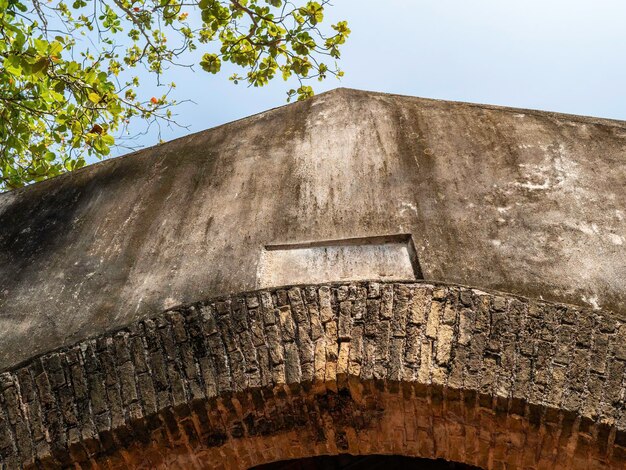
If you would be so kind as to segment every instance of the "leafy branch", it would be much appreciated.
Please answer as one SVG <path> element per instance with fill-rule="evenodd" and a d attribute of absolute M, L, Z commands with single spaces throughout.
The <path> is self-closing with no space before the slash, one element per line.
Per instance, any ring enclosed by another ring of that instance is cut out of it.
<path fill-rule="evenodd" d="M 226 62 L 239 66 L 243 72 L 232 74 L 230 81 L 261 87 L 279 75 L 285 80 L 294 78 L 299 85 L 288 92 L 287 99 L 305 99 L 314 93 L 308 81 L 343 76 L 335 63 L 350 32 L 345 21 L 330 25 L 330 35 L 320 29 L 329 0 L 311 1 L 301 4 L 280 0 L 74 0 L 70 4 L 62 0 L 0 0 L 0 190 L 14 188 L 84 166 L 88 157 L 104 158 L 114 146 L 123 146 L 122 139 L 132 120 L 144 120 L 148 126 L 178 125 L 171 111 L 178 103 L 170 98 L 174 84 L 169 85 L 160 97 L 143 97 L 140 81 L 132 72 L 138 66 L 144 67 L 155 76 L 159 85 L 168 68 L 194 65 L 186 62 L 198 48 L 206 49 L 198 62 L 207 73 L 218 74 Z"/>

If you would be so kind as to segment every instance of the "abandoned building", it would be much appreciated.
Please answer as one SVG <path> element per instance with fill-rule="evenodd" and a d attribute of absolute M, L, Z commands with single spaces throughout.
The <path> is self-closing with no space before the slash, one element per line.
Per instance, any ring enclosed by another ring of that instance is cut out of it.
<path fill-rule="evenodd" d="M 0 468 L 218 468 L 223 469 L 280 468 L 342 468 L 343 462 L 394 468 L 383 456 L 422 459 L 423 468 L 541 469 L 626 468 L 626 122 L 340 89 L 0 195 Z"/>

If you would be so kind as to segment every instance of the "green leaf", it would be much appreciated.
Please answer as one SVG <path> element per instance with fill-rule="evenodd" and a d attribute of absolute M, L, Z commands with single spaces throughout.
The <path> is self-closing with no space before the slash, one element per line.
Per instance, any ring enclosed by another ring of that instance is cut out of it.
<path fill-rule="evenodd" d="M 207 72 L 215 74 L 219 72 L 221 68 L 221 60 L 216 54 L 212 54 L 206 53 L 202 57 L 200 64 L 203 69 Z"/>
<path fill-rule="evenodd" d="M 48 48 L 49 44 L 46 40 L 37 38 L 34 41 L 35 50 L 41 55 L 46 55 Z"/>
<path fill-rule="evenodd" d="M 3 65 L 6 71 L 7 72 L 17 76 L 21 75 L 22 71 L 21 64 L 21 60 L 18 56 L 14 55 L 9 55 L 3 60 Z"/>
<path fill-rule="evenodd" d="M 88 94 L 88 98 L 92 103 L 97 104 L 101 101 L 101 97 L 96 93 L 92 92 Z"/>
<path fill-rule="evenodd" d="M 56 41 L 50 44 L 49 53 L 50 56 L 55 57 L 59 57 L 63 49 L 63 45 L 60 42 Z"/>
<path fill-rule="evenodd" d="M 48 68 L 49 64 L 48 59 L 46 58 L 41 58 L 33 64 L 31 66 L 29 72 L 34 75 L 44 71 Z"/>

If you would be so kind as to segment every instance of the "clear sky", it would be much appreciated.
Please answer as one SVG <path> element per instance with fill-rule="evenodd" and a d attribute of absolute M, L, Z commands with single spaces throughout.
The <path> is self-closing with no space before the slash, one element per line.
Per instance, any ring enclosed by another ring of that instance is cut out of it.
<path fill-rule="evenodd" d="M 327 10 L 327 21 L 347 19 L 353 33 L 344 48 L 341 63 L 346 76 L 340 81 L 331 78 L 314 86 L 317 93 L 340 86 L 433 98 L 548 110 L 626 120 L 626 0 L 335 0 L 335 5 Z M 169 140 L 285 104 L 286 92 L 291 86 L 279 79 L 266 88 L 248 88 L 228 82 L 229 69 L 219 76 L 208 75 L 197 67 L 194 72 L 187 69 L 171 70 L 165 78 L 177 82 L 176 99 L 192 99 L 195 103 L 181 104 L 176 110 L 179 121 L 190 129 L 162 129 L 161 138 Z M 149 146 L 157 143 L 157 134 L 152 131 L 136 140 L 137 145 Z M 138 125 L 134 130 L 138 132 L 144 129 Z"/>

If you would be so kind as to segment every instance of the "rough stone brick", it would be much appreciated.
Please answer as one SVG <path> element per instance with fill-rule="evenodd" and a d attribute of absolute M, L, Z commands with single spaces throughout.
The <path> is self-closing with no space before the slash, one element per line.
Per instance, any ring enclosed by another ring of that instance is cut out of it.
<path fill-rule="evenodd" d="M 266 336 L 268 340 L 268 344 L 270 356 L 271 361 L 272 365 L 282 364 L 284 361 L 283 345 L 282 344 L 281 337 L 276 326 L 272 325 L 266 329 Z"/>
<path fill-rule="evenodd" d="M 457 318 L 457 302 L 456 298 L 448 298 L 443 307 L 443 312 L 441 320 L 443 324 L 450 325 L 455 325 Z"/>
<path fill-rule="evenodd" d="M 229 373 L 230 373 L 229 381 L 232 385 L 234 390 L 238 392 L 245 390 L 247 387 L 247 376 L 245 370 L 244 357 L 240 350 L 235 349 L 228 352 Z M 184 395 L 181 389 L 180 398 L 183 403 L 184 401 Z"/>
<path fill-rule="evenodd" d="M 321 338 L 324 334 L 324 330 L 321 321 L 320 316 L 319 309 L 317 305 L 309 305 L 307 306 L 311 323 L 311 338 L 314 342 Z"/>
<path fill-rule="evenodd" d="M 612 345 L 613 353 L 616 358 L 620 360 L 626 361 L 626 324 L 620 325 L 617 333 L 614 338 Z"/>
<path fill-rule="evenodd" d="M 490 311 L 491 297 L 482 293 L 476 293 L 478 298 L 476 313 L 475 327 L 475 331 L 484 332 L 488 331 L 490 327 Z"/>
<path fill-rule="evenodd" d="M 435 299 L 433 295 L 433 301 L 431 304 L 429 312 L 425 330 L 425 334 L 428 338 L 435 339 L 437 336 L 437 332 L 439 325 L 441 314 L 443 307 L 442 303 Z"/>
<path fill-rule="evenodd" d="M 365 336 L 375 336 L 377 332 L 377 327 L 378 319 L 380 308 L 380 301 L 376 299 L 371 300 L 367 300 L 366 305 L 365 328 Z"/>
<path fill-rule="evenodd" d="M 405 363 L 410 364 L 419 364 L 420 350 L 421 342 L 420 327 L 414 324 L 407 326 L 406 344 L 405 348 L 406 348 L 404 359 Z"/>
<path fill-rule="evenodd" d="M 448 325 L 441 325 L 438 331 L 436 347 L 436 352 L 435 356 L 438 364 L 442 366 L 446 365 L 450 362 L 452 349 L 453 345 L 453 339 L 454 331 L 452 327 Z"/>
<path fill-rule="evenodd" d="M 393 286 L 391 285 L 384 284 L 381 288 L 380 316 L 381 320 L 388 320 L 392 318 L 393 310 Z"/>
<path fill-rule="evenodd" d="M 557 347 L 553 358 L 554 362 L 561 364 L 568 364 L 571 359 L 571 356 L 574 345 L 575 337 L 575 330 L 572 325 L 564 324 L 559 326 L 557 333 Z"/>
<path fill-rule="evenodd" d="M 26 367 L 22 367 L 15 372 L 15 378 L 19 384 L 20 393 L 23 401 L 28 403 L 33 401 L 36 399 L 35 384 L 28 368 Z"/>
<path fill-rule="evenodd" d="M 332 310 L 330 294 L 330 288 L 326 286 L 322 286 L 319 290 L 320 313 L 320 317 L 323 324 L 330 321 L 334 318 L 334 314 Z"/>
<path fill-rule="evenodd" d="M 296 340 L 295 325 L 292 316 L 291 310 L 289 306 L 283 306 L 278 308 L 278 317 L 280 321 L 281 330 L 282 336 L 283 341 L 292 342 Z"/>
<path fill-rule="evenodd" d="M 471 342 L 474 324 L 474 318 L 475 316 L 473 310 L 466 308 L 462 308 L 459 313 L 458 340 L 459 344 L 466 346 Z"/>
<path fill-rule="evenodd" d="M 231 316 L 232 320 L 233 330 L 237 333 L 241 333 L 248 330 L 249 327 L 248 322 L 248 312 L 246 304 L 245 299 L 241 298 L 236 298 L 231 302 L 232 310 Z"/>
<path fill-rule="evenodd" d="M 428 317 L 431 303 L 432 289 L 430 286 L 419 286 L 414 292 L 410 304 L 410 312 L 408 320 L 408 323 L 420 325 L 425 323 Z"/>
<path fill-rule="evenodd" d="M 372 283 L 368 283 L 368 298 L 372 299 L 373 298 L 379 298 L 380 296 L 380 284 L 375 282 L 370 282 Z"/>
<path fill-rule="evenodd" d="M 263 323 L 260 317 L 258 310 L 250 310 L 250 317 L 249 321 L 250 325 L 250 332 L 252 341 L 255 347 L 259 347 L 266 344 L 266 340 L 264 336 L 263 329 Z"/>
<path fill-rule="evenodd" d="M 125 405 L 127 405 L 138 400 L 138 395 L 135 382 L 135 370 L 131 362 L 126 362 L 118 367 L 120 391 Z"/>
<path fill-rule="evenodd" d="M 276 320 L 272 298 L 270 293 L 266 291 L 260 292 L 261 305 L 261 309 L 263 321 L 266 326 L 275 324 Z"/>
<path fill-rule="evenodd" d="M 593 345 L 591 353 L 591 369 L 600 374 L 604 374 L 606 370 L 606 364 L 608 356 L 609 338 L 608 334 L 597 332 L 594 336 L 593 341 Z"/>
<path fill-rule="evenodd" d="M 297 347 L 294 343 L 290 342 L 285 344 L 285 374 L 286 380 L 288 384 L 297 383 L 299 382 L 301 375 L 300 359 L 299 358 Z"/>
<path fill-rule="evenodd" d="M 431 359 L 432 361 L 433 344 L 432 340 L 423 339 L 420 349 L 420 364 L 418 372 L 418 381 L 424 384 L 429 384 L 431 380 L 430 379 L 430 375 L 432 366 Z"/>
<path fill-rule="evenodd" d="M 390 344 L 387 378 L 387 379 L 393 381 L 400 381 L 403 375 L 403 362 L 404 338 L 400 337 L 392 337 Z"/>
<path fill-rule="evenodd" d="M 341 285 L 335 288 L 338 303 L 339 302 L 343 302 L 349 299 L 349 286 L 345 285 Z"/>
<path fill-rule="evenodd" d="M 366 313 L 367 291 L 366 287 L 359 287 L 356 292 L 354 303 L 352 311 L 352 320 L 354 324 L 360 324 L 363 320 Z"/>
<path fill-rule="evenodd" d="M 390 320 L 379 321 L 378 332 L 376 339 L 374 375 L 375 378 L 384 378 L 386 375 L 386 371 L 389 358 L 389 352 L 391 337 L 391 331 Z"/>
<path fill-rule="evenodd" d="M 349 358 L 350 346 L 351 346 L 349 342 L 342 342 L 340 345 L 337 363 L 337 376 L 346 376 L 348 372 L 349 366 Z"/>
<path fill-rule="evenodd" d="M 154 414 L 157 410 L 157 404 L 154 386 L 153 382 L 149 374 L 144 373 L 137 375 L 137 384 L 140 392 L 141 398 L 141 402 L 143 410 L 145 415 L 150 415 Z"/>
<path fill-rule="evenodd" d="M 408 291 L 400 290 L 401 294 L 398 294 L 395 304 L 392 317 L 392 335 L 395 337 L 406 337 L 406 332 L 407 321 L 409 306 L 408 295 L 409 295 Z"/>
<path fill-rule="evenodd" d="M 324 340 L 320 340 L 315 343 L 314 362 L 314 377 L 315 381 L 319 382 L 323 382 L 325 376 L 326 364 L 326 349 Z"/>
<path fill-rule="evenodd" d="M 345 341 L 351 339 L 352 315 L 352 301 L 342 301 L 339 307 L 338 330 L 338 337 L 340 341 Z"/>

